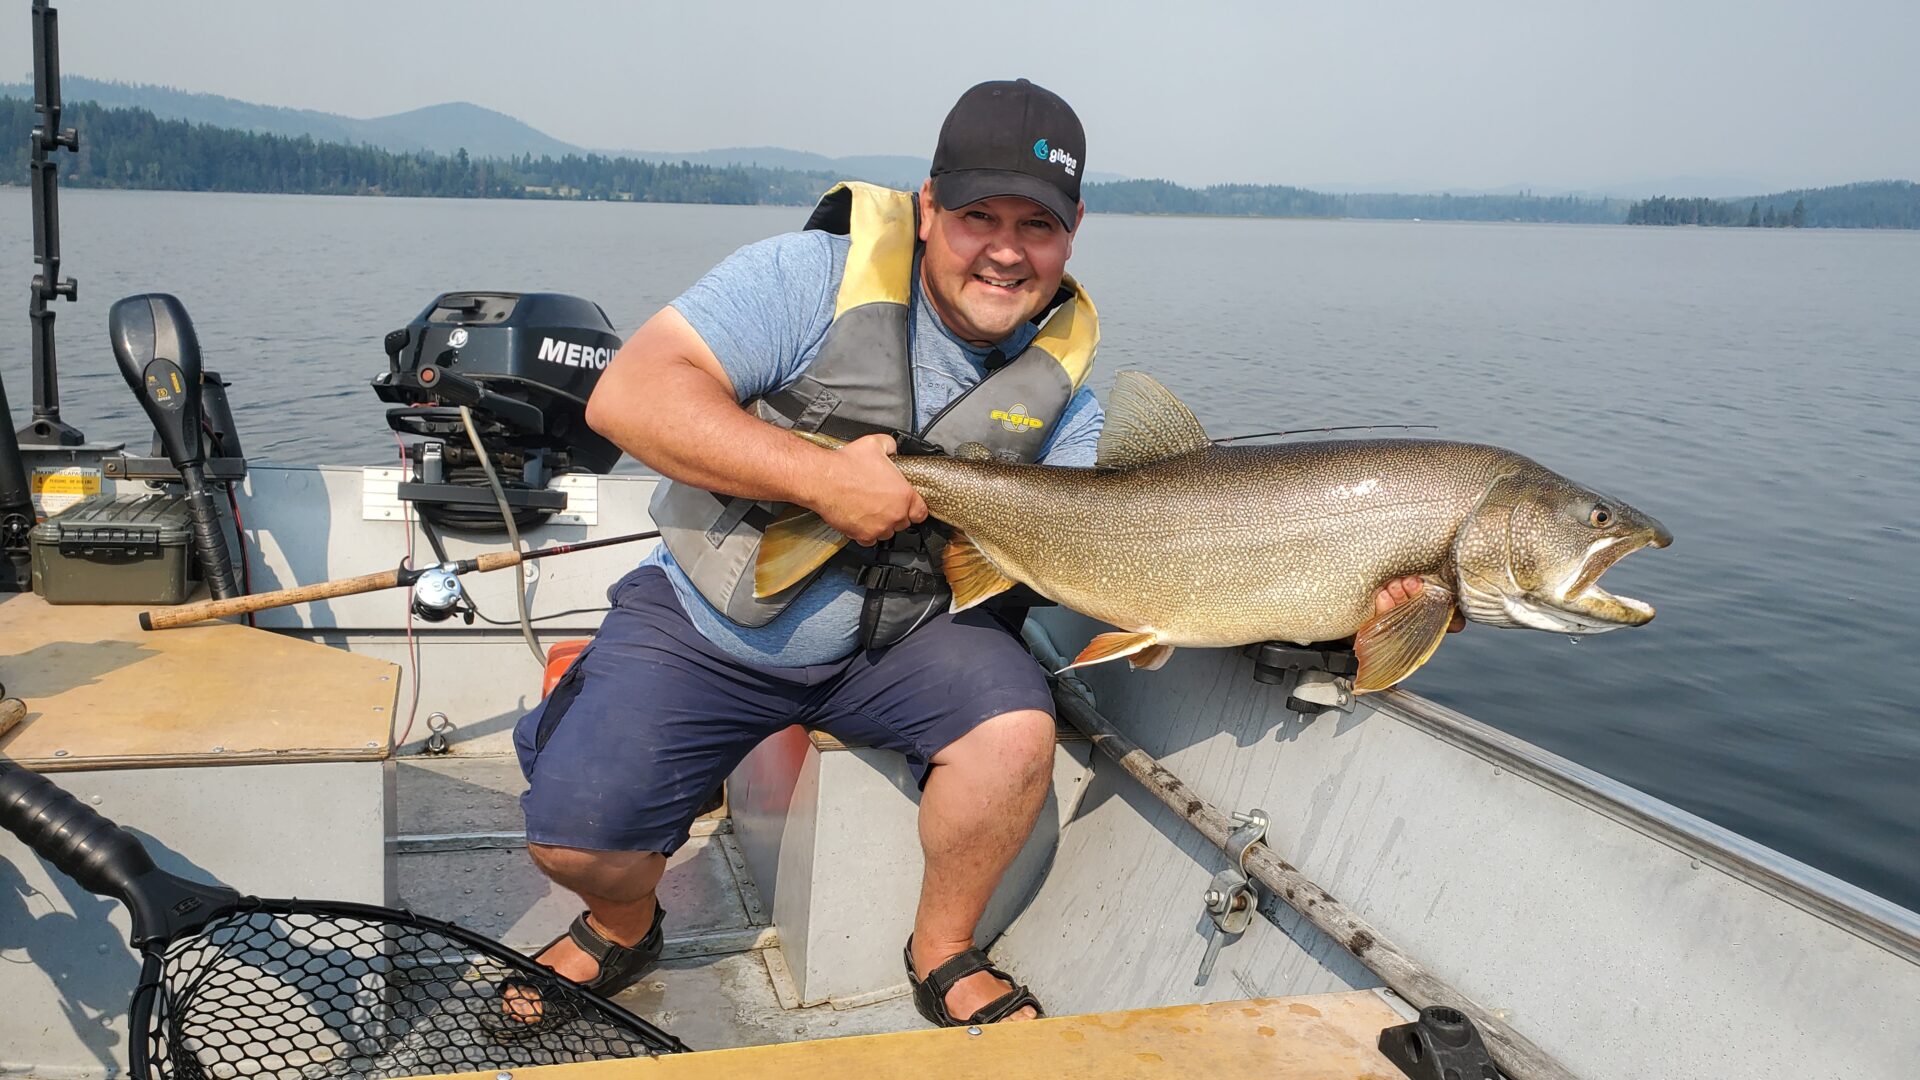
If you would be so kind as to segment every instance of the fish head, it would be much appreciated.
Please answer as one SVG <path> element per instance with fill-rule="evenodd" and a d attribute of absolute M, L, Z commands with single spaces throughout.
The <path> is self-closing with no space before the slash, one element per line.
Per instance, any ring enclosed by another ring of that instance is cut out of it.
<path fill-rule="evenodd" d="M 1656 613 L 1651 605 L 1633 598 L 1613 595 L 1598 585 L 1599 576 L 1622 558 L 1644 547 L 1665 548 L 1673 535 L 1654 518 L 1621 501 L 1591 490 L 1529 462 L 1527 467 L 1495 480 L 1456 536 L 1454 554 L 1460 589 L 1459 606 L 1470 620 L 1490 625 L 1587 635 L 1647 623 Z"/>

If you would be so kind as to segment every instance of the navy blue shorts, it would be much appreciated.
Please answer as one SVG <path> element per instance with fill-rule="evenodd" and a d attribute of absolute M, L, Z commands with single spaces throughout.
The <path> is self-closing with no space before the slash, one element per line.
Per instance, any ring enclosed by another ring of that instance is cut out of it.
<path fill-rule="evenodd" d="M 668 579 L 657 567 L 646 567 L 629 574 L 609 592 L 614 603 L 597 634 L 545 701 L 518 721 L 513 740 L 530 789 L 521 797 L 530 842 L 586 849 L 672 852 L 682 845 L 701 806 L 756 744 L 795 723 L 822 730 L 846 743 L 894 749 L 906 756 L 922 786 L 934 755 L 987 719 L 1014 710 L 1054 711 L 1043 671 L 1001 619 L 978 608 L 957 615 L 941 612 L 891 648 L 861 651 L 833 664 L 781 668 L 742 662 L 707 641 L 689 622 Z"/>

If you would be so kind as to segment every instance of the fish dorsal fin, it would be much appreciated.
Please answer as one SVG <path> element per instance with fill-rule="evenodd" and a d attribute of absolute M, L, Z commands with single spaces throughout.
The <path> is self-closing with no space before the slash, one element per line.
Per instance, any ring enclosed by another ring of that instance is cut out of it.
<path fill-rule="evenodd" d="M 1141 371 L 1120 371 L 1106 405 L 1104 427 L 1098 443 L 1097 465 L 1104 468 L 1124 468 L 1172 458 L 1210 447 L 1211 443 L 1202 426 L 1191 410 L 1161 384 Z"/>
<path fill-rule="evenodd" d="M 992 451 L 982 443 L 970 441 L 962 444 L 955 449 L 952 456 L 960 460 L 977 461 L 993 461 Z"/>
<path fill-rule="evenodd" d="M 957 613 L 968 609 L 1012 587 L 1016 583 L 1004 575 L 964 532 L 955 531 L 942 551 L 943 573 L 952 592 L 951 610 Z"/>

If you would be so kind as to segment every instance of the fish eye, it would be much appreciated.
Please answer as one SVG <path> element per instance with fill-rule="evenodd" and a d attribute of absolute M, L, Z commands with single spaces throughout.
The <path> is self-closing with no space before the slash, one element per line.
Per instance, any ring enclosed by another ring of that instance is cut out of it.
<path fill-rule="evenodd" d="M 1589 513 L 1588 520 L 1592 526 L 1603 528 L 1613 523 L 1614 513 L 1604 504 L 1596 504 Z"/>

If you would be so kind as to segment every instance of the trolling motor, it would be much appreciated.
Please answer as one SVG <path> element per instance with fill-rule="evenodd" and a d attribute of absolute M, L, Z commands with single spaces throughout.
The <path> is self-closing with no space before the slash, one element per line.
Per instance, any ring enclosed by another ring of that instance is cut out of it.
<path fill-rule="evenodd" d="M 163 451 L 185 484 L 195 550 L 204 577 L 216 599 L 228 599 L 239 595 L 218 513 L 211 496 L 206 469 L 201 358 L 197 338 L 182 303 L 168 294 L 141 294 L 116 301 L 108 315 L 112 347 L 122 373 L 154 425 Z"/>
<path fill-rule="evenodd" d="M 397 406 L 386 413 L 390 427 L 405 439 L 412 470 L 397 492 L 433 524 L 471 531 L 501 531 L 505 526 L 480 456 L 483 452 L 501 478 L 504 498 L 519 528 L 536 526 L 566 506 L 566 493 L 549 487 L 554 477 L 572 471 L 607 474 L 619 460 L 621 450 L 585 424 L 585 406 L 596 382 L 622 342 L 601 307 L 588 301 L 563 294 L 471 291 L 442 294 L 408 325 L 385 336 L 389 370 L 371 381 L 377 397 Z M 468 407 L 476 428 L 470 436 L 459 407 Z"/>

